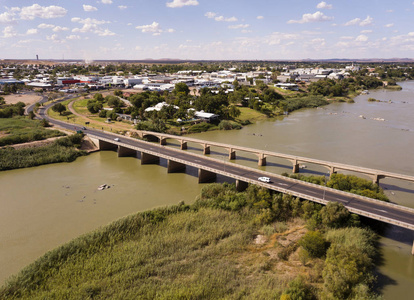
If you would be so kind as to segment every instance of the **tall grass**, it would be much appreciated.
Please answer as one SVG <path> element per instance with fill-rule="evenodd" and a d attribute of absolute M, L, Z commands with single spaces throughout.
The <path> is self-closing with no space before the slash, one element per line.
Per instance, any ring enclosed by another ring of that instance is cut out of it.
<path fill-rule="evenodd" d="M 47 139 L 51 137 L 64 136 L 65 134 L 59 131 L 55 130 L 47 130 L 41 125 L 40 121 L 36 120 L 31 120 L 26 118 L 20 117 L 13 118 L 9 118 L 5 119 L 0 118 L 0 131 L 8 135 L 0 138 L 0 146 L 3 146 L 28 142 Z"/>
<path fill-rule="evenodd" d="M 76 134 L 75 136 L 67 137 L 57 140 L 51 144 L 39 147 L 35 147 L 19 149 L 8 147 L 0 149 L 0 171 L 21 168 L 31 167 L 46 164 L 62 162 L 69 162 L 74 161 L 77 157 L 87 154 L 83 151 L 79 151 L 74 147 L 79 145 L 80 141 Z"/>
<path fill-rule="evenodd" d="M 283 209 L 281 199 L 289 197 L 272 197 L 265 189 L 249 188 L 245 193 L 238 193 L 232 184 L 212 184 L 203 189 L 196 203 L 190 206 L 184 204 L 138 213 L 119 220 L 103 228 L 82 236 L 48 253 L 24 269 L 0 288 L 0 299 L 184 299 L 279 299 L 283 295 L 290 295 L 292 299 L 306 290 L 313 300 L 317 296 L 318 289 L 328 295 L 332 294 L 331 284 L 327 288 L 323 287 L 322 269 L 325 263 L 320 259 L 307 261 L 307 266 L 300 266 L 297 253 L 299 245 L 293 236 L 282 247 L 277 241 L 278 233 L 269 232 L 271 241 L 264 245 L 254 245 L 253 241 L 259 232 L 267 228 L 256 219 L 266 210 L 277 210 L 274 215 L 280 215 Z M 327 227 L 326 239 L 334 246 L 358 249 L 358 255 L 371 259 L 374 234 L 356 228 L 340 229 L 330 232 Z M 283 232 L 287 223 L 268 220 L 266 224 L 281 227 Z M 335 271 L 338 267 L 332 257 L 333 251 L 329 251 L 330 269 Z M 301 285 L 288 284 L 300 275 Z M 281 234 L 279 242 L 284 243 Z M 272 208 L 262 208 L 271 204 Z"/>

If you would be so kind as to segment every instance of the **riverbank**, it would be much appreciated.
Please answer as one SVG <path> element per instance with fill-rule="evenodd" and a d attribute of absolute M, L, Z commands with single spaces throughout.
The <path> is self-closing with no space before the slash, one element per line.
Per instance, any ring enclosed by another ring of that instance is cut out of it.
<path fill-rule="evenodd" d="M 0 171 L 31 167 L 52 163 L 65 162 L 71 162 L 80 156 L 86 155 L 86 152 L 78 149 L 81 145 L 83 136 L 80 134 L 75 134 L 70 136 L 57 139 L 51 142 L 43 143 L 39 144 L 34 147 L 21 147 L 15 148 L 11 147 L 7 147 L 0 149 Z"/>
<path fill-rule="evenodd" d="M 113 298 L 171 298 L 182 297 L 215 299 L 220 298 L 277 298 L 290 296 L 293 300 L 298 294 L 310 297 L 367 297 L 370 293 L 367 284 L 371 279 L 372 260 L 375 256 L 375 234 L 365 229 L 345 228 L 355 220 L 339 207 L 332 206 L 330 211 L 308 202 L 302 202 L 278 194 L 273 196 L 266 190 L 251 186 L 245 193 L 237 193 L 234 186 L 213 184 L 205 187 L 194 205 L 181 205 L 139 213 L 117 221 L 104 228 L 78 238 L 67 244 L 50 252 L 23 270 L 18 276 L 11 279 L 0 291 L 1 299 L 24 298 L 82 298 L 86 297 Z M 324 221 L 317 227 L 311 220 L 318 215 Z M 339 269 L 346 271 L 340 279 L 333 276 Z M 272 202 L 279 204 L 276 209 Z"/>

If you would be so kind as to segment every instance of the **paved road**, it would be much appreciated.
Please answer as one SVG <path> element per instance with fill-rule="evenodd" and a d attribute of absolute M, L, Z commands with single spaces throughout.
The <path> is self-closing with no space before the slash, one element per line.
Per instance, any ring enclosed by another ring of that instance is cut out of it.
<path fill-rule="evenodd" d="M 386 222 L 392 224 L 414 230 L 414 209 L 406 208 L 401 206 L 367 198 L 296 180 L 231 163 L 227 163 L 222 161 L 176 149 L 171 148 L 107 132 L 89 129 L 84 132 L 93 137 L 99 139 L 106 140 L 118 145 L 149 153 L 168 159 L 180 162 L 184 162 L 189 165 L 241 180 L 259 185 L 276 191 L 288 193 L 301 198 L 325 204 L 330 201 L 342 203 L 346 207 L 352 212 L 368 217 Z M 75 130 L 81 130 L 82 126 L 70 124 L 52 119 L 46 115 L 43 111 L 38 113 L 50 122 L 66 129 Z M 261 176 L 266 176 L 271 177 L 271 183 L 262 183 L 257 178 Z M 114 138 L 119 138 L 119 141 L 114 141 Z"/>

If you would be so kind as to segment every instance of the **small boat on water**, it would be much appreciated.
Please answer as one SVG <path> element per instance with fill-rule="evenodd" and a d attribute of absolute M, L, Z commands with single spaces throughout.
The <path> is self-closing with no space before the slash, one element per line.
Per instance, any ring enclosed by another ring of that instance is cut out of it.
<path fill-rule="evenodd" d="M 367 118 L 363 115 L 358 116 L 363 119 L 365 119 Z"/>

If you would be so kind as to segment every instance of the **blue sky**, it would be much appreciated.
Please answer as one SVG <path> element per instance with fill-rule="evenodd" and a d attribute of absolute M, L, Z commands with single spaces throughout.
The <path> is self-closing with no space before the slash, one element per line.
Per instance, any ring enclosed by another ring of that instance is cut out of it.
<path fill-rule="evenodd" d="M 138 59 L 154 58 L 205 59 L 228 60 L 232 59 L 267 60 L 283 59 L 370 58 L 414 58 L 414 0 L 330 0 L 324 1 L 302 0 L 88 0 L 36 0 L 0 0 L 0 59 L 23 59 L 39 57 L 45 59 Z"/>

